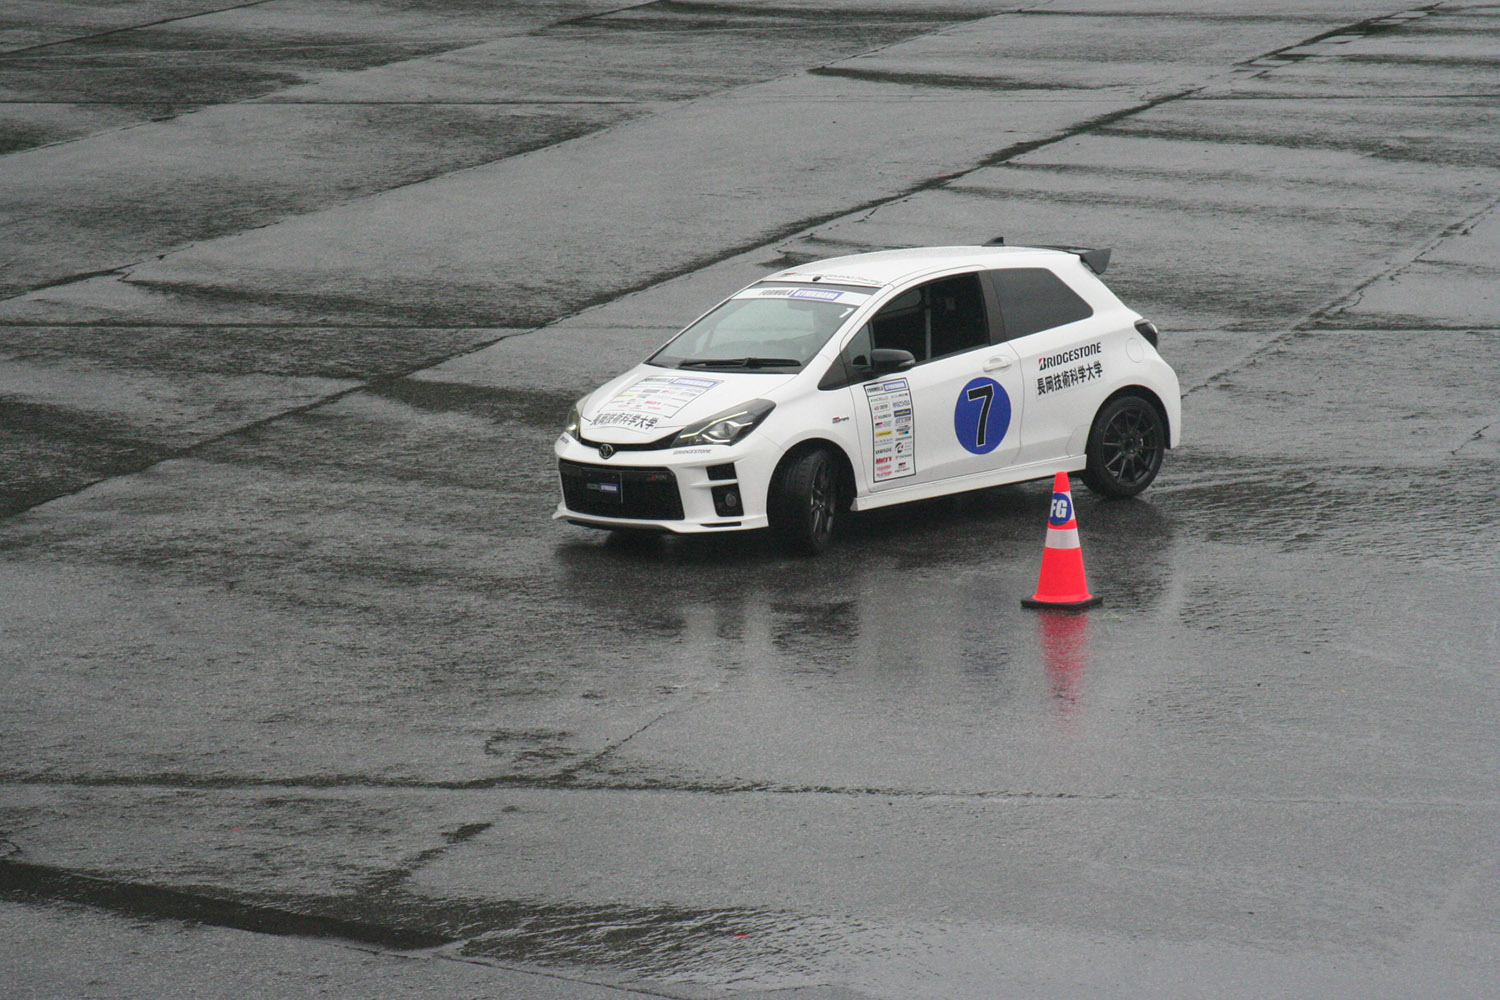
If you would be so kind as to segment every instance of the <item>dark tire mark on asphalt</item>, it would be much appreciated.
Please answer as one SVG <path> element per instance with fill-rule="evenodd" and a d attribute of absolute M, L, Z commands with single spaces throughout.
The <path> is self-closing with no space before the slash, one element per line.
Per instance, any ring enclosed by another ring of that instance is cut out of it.
<path fill-rule="evenodd" d="M 550 429 L 556 427 L 576 398 L 572 393 L 556 393 L 518 388 L 495 388 L 413 379 L 393 379 L 371 387 L 372 394 L 430 413 L 460 412 L 496 421 L 513 421 Z"/>
<path fill-rule="evenodd" d="M 855 67 L 821 66 L 809 70 L 811 75 L 850 79 L 863 82 L 923 87 L 958 89 L 973 89 L 997 92 L 1032 91 L 1070 91 L 1084 89 L 1098 89 L 1063 83 L 1042 83 L 998 76 L 970 76 L 955 74 L 912 73 L 889 70 L 862 69 Z"/>
<path fill-rule="evenodd" d="M 697 25 L 706 22 L 712 26 L 724 26 L 734 21 L 761 22 L 772 20 L 847 25 L 888 22 L 926 24 L 975 20 L 1012 11 L 985 12 L 963 7 L 937 7 L 926 4 L 913 4 L 892 10 L 875 7 L 822 9 L 816 6 L 794 7 L 756 5 L 688 0 L 654 0 L 584 17 L 571 22 L 623 20 L 631 15 L 664 16 L 671 18 L 692 18 Z"/>
<path fill-rule="evenodd" d="M 455 939 L 434 932 L 337 917 L 313 915 L 275 907 L 237 901 L 197 891 L 169 888 L 119 879 L 82 874 L 50 866 L 0 859 L 0 897 L 23 903 L 70 902 L 138 917 L 178 920 L 273 935 L 345 940 L 400 950 L 426 949 L 452 943 Z"/>
<path fill-rule="evenodd" d="M 142 439 L 130 428 L 110 420 L 58 406 L 17 401 L 0 397 L 0 519 L 60 496 L 77 491 L 103 479 L 139 472 L 171 456 L 173 449 Z"/>
<path fill-rule="evenodd" d="M 529 900 L 437 899 L 407 891 L 398 884 L 371 886 L 353 894 L 287 897 L 278 905 L 243 901 L 213 892 L 171 888 L 71 871 L 57 867 L 0 859 L 0 898 L 28 905 L 68 903 L 145 919 L 194 923 L 268 935 L 348 942 L 406 952 L 463 944 L 459 954 L 468 958 L 544 964 L 615 964 L 622 958 L 666 972 L 684 950 L 709 947 L 735 936 L 772 932 L 792 921 L 790 915 L 755 909 L 544 904 Z M 491 827 L 490 823 L 473 823 L 447 834 L 444 849 L 468 841 Z"/>

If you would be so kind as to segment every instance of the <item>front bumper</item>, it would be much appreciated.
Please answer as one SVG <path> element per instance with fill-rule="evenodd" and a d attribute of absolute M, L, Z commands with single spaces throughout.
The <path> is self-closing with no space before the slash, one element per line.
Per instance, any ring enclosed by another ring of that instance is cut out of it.
<path fill-rule="evenodd" d="M 623 450 L 604 460 L 595 449 L 563 434 L 555 445 L 562 497 L 553 517 L 591 528 L 682 533 L 699 533 L 754 529 L 766 526 L 765 496 L 776 458 L 745 442 L 728 448 L 719 446 L 647 451 Z"/>

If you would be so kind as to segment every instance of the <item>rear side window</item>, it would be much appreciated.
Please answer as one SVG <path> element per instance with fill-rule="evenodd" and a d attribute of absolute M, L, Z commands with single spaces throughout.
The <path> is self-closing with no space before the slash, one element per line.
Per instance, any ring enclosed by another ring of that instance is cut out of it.
<path fill-rule="evenodd" d="M 988 272 L 999 302 L 1006 339 L 1013 339 L 1087 318 L 1093 314 L 1092 307 L 1048 268 L 1012 268 Z"/>

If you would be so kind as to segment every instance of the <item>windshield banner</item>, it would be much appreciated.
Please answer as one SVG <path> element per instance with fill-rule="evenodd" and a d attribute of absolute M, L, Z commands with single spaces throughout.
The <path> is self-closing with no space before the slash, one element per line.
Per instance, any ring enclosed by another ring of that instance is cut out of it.
<path fill-rule="evenodd" d="M 756 286 L 739 292 L 732 298 L 739 299 L 780 299 L 829 302 L 844 305 L 860 305 L 872 297 L 864 293 L 830 288 L 773 286 L 769 287 Z"/>

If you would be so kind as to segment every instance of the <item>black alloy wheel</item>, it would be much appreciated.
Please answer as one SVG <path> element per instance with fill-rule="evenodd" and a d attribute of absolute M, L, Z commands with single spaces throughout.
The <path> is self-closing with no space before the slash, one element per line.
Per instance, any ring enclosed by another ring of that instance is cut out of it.
<path fill-rule="evenodd" d="M 1138 396 L 1126 395 L 1110 400 L 1097 414 L 1089 435 L 1087 447 L 1087 465 L 1082 475 L 1085 485 L 1094 493 L 1108 497 L 1127 497 L 1137 495 L 1149 486 L 1158 474 L 1166 447 L 1166 428 L 1160 413 L 1151 402 Z"/>
<path fill-rule="evenodd" d="M 788 549 L 801 554 L 816 555 L 825 550 L 831 539 L 840 498 L 839 477 L 834 458 L 825 449 L 819 448 L 804 452 L 784 462 L 774 478 L 768 501 L 768 513 L 772 529 Z"/>

